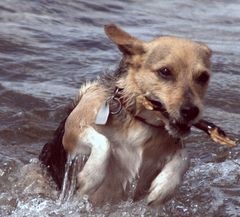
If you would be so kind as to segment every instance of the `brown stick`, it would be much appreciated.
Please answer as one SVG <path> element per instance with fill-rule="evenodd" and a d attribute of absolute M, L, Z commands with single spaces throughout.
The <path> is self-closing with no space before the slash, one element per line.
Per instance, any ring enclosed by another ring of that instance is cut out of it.
<path fill-rule="evenodd" d="M 229 147 L 233 147 L 237 146 L 237 140 L 230 139 L 222 129 L 214 124 L 210 122 L 204 120 L 200 120 L 199 122 L 194 125 L 197 128 L 204 131 L 205 132 L 209 135 L 214 142 L 229 146 Z"/>

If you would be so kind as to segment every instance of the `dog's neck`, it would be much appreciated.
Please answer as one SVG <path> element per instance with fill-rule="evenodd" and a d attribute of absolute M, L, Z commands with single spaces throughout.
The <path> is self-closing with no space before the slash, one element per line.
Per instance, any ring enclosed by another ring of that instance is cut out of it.
<path fill-rule="evenodd" d="M 116 106 L 121 107 L 127 112 L 136 119 L 150 126 L 158 128 L 160 127 L 164 127 L 164 123 L 162 119 L 164 118 L 159 109 L 157 106 L 153 106 L 152 104 L 145 96 L 141 95 L 136 96 L 132 95 L 129 98 L 128 94 L 126 97 L 126 93 L 124 88 L 122 88 L 116 87 L 113 95 L 112 98 L 117 99 L 118 99 L 121 104 Z M 114 108 L 114 110 L 118 110 L 118 108 Z"/>

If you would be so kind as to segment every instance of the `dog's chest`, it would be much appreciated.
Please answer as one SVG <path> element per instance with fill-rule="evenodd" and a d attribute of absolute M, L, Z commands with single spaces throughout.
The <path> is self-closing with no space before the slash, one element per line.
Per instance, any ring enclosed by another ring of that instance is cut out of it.
<path fill-rule="evenodd" d="M 114 132 L 111 137 L 112 142 L 111 147 L 112 145 L 112 151 L 117 161 L 126 172 L 125 176 L 126 182 L 131 182 L 138 174 L 140 167 L 142 163 L 142 155 L 145 143 L 151 138 L 151 133 L 148 128 L 145 127 L 140 124 L 136 123 L 138 124 L 134 124 L 127 126 L 126 126 L 120 130 Z"/>

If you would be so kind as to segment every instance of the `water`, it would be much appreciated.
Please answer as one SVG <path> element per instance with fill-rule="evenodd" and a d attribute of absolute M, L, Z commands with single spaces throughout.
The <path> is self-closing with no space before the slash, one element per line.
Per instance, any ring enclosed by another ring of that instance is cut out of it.
<path fill-rule="evenodd" d="M 52 133 L 64 116 L 66 104 L 70 103 L 80 85 L 85 81 L 93 78 L 108 69 L 113 69 L 119 60 L 120 54 L 104 34 L 103 25 L 109 23 L 117 23 L 129 32 L 142 39 L 147 40 L 160 35 L 171 35 L 180 36 L 207 43 L 214 52 L 212 57 L 214 75 L 212 79 L 206 100 L 205 118 L 219 125 L 235 137 L 239 137 L 240 133 L 240 39 L 240 1 L 208 0 L 199 1 L 189 0 L 158 1 L 154 0 L 145 1 L 141 0 L 122 1 L 52 0 L 1 0 L 0 5 L 0 127 L 0 216 L 112 216 L 204 216 L 231 217 L 240 216 L 240 148 L 229 149 L 213 143 L 202 133 L 196 130 L 187 140 L 187 144 L 191 157 L 191 167 L 185 176 L 183 184 L 172 200 L 163 206 L 155 209 L 149 208 L 144 200 L 136 203 L 129 201 L 114 206 L 106 205 L 101 208 L 93 208 L 86 198 L 81 199 L 75 198 L 61 205 L 58 202 L 59 194 L 54 183 L 46 175 L 45 169 L 41 167 L 36 159 L 44 143 L 51 138 Z"/>
<path fill-rule="evenodd" d="M 62 187 L 59 197 L 59 200 L 60 204 L 67 202 L 71 200 L 75 194 L 76 187 L 77 183 L 77 176 L 78 174 L 82 169 L 86 162 L 88 158 L 88 156 L 86 155 L 78 155 L 73 157 L 70 155 L 67 156 L 67 161 L 65 167 L 65 172 Z"/>

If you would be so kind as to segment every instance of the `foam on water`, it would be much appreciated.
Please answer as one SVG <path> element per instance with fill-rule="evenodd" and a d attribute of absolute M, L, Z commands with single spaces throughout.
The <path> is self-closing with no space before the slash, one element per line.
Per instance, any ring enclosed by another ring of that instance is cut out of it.
<path fill-rule="evenodd" d="M 238 216 L 240 204 L 239 196 L 240 192 L 240 172 L 240 160 L 229 160 L 219 163 L 202 163 L 195 160 L 195 165 L 187 172 L 182 185 L 173 200 L 158 208 L 151 208 L 147 206 L 145 200 L 133 203 L 131 200 L 114 205 L 107 204 L 101 208 L 92 206 L 87 197 L 80 198 L 76 195 L 66 195 L 68 199 L 59 203 L 59 192 L 56 191 L 56 187 L 46 174 L 45 167 L 44 169 L 36 159 L 19 169 L 15 186 L 10 191 L 1 193 L 0 201 L 1 203 L 1 216 L 10 216 L 14 217 L 25 216 L 70 216 L 74 217 L 81 216 L 155 216 L 204 216 Z M 5 205 L 2 204 L 5 200 Z"/>

